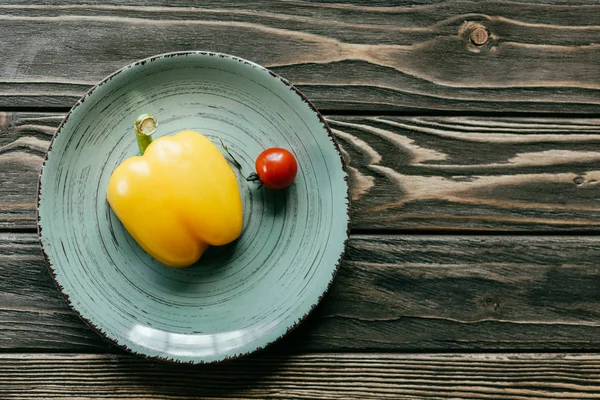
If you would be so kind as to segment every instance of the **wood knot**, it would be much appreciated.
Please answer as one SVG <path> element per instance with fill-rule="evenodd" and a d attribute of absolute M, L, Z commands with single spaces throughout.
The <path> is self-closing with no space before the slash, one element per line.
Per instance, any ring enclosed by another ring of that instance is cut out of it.
<path fill-rule="evenodd" d="M 481 46 L 485 44 L 489 39 L 489 35 L 487 30 L 483 27 L 476 27 L 471 31 L 469 36 L 471 41 L 471 42 L 477 46 Z"/>
<path fill-rule="evenodd" d="M 483 24 L 473 21 L 465 21 L 459 28 L 458 32 L 459 36 L 467 45 L 467 47 L 470 51 L 479 52 L 486 48 L 494 37 Z"/>
<path fill-rule="evenodd" d="M 500 309 L 501 305 L 500 301 L 496 299 L 489 297 L 485 299 L 485 303 L 486 307 L 490 309 L 494 312 L 496 312 Z"/>

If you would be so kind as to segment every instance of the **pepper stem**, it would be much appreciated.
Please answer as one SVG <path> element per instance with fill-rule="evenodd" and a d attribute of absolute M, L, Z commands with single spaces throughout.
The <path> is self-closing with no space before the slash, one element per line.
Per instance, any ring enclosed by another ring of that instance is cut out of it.
<path fill-rule="evenodd" d="M 154 116 L 147 114 L 142 114 L 135 120 L 134 125 L 138 147 L 140 151 L 141 155 L 144 155 L 146 148 L 153 142 L 152 136 L 155 132 L 158 126 L 158 123 Z"/>

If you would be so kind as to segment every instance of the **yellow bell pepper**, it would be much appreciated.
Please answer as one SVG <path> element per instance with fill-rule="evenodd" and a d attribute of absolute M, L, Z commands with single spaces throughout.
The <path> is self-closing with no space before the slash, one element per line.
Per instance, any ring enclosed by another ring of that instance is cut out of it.
<path fill-rule="evenodd" d="M 152 141 L 151 135 L 156 128 L 156 120 L 148 114 L 138 117 L 135 124 L 141 155 L 129 158 L 116 168 L 110 178 L 107 190 L 107 199 L 113 211 L 133 238 L 144 250 L 161 263 L 173 267 L 186 267 L 196 262 L 210 245 L 215 246 L 224 245 L 233 241 L 240 235 L 242 227 L 242 202 L 235 173 L 219 149 L 202 134 L 188 130 Z"/>

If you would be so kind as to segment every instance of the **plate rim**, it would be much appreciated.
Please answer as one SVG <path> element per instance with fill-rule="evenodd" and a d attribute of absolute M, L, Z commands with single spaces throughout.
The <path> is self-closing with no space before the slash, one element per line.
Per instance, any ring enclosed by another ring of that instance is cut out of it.
<path fill-rule="evenodd" d="M 285 338 L 309 317 L 329 291 L 338 273 L 348 249 L 351 227 L 351 193 L 348 169 L 340 146 L 331 129 L 323 116 L 310 100 L 290 82 L 278 74 L 261 65 L 243 58 L 225 53 L 201 50 L 190 50 L 162 53 L 137 60 L 118 69 L 95 84 L 73 105 L 54 132 L 44 156 L 38 177 L 36 192 L 36 226 L 38 239 L 47 269 L 54 283 L 72 311 L 99 336 L 109 343 L 131 354 L 145 359 L 178 365 L 187 364 L 197 365 L 216 364 L 242 358 L 260 352 Z M 342 251 L 334 266 L 331 277 L 325 289 L 313 303 L 308 311 L 287 327 L 286 331 L 272 341 L 248 351 L 231 356 L 207 361 L 203 360 L 199 357 L 189 361 L 184 361 L 180 359 L 149 355 L 132 349 L 106 334 L 94 323 L 80 313 L 74 306 L 64 288 L 57 279 L 57 275 L 45 249 L 42 239 L 42 230 L 40 213 L 42 181 L 44 169 L 55 140 L 69 120 L 74 111 L 97 89 L 128 69 L 167 58 L 185 56 L 189 55 L 200 56 L 218 57 L 236 61 L 268 73 L 274 78 L 290 88 L 314 112 L 333 144 L 341 163 L 346 190 L 346 208 L 345 212 L 348 217 Z"/>

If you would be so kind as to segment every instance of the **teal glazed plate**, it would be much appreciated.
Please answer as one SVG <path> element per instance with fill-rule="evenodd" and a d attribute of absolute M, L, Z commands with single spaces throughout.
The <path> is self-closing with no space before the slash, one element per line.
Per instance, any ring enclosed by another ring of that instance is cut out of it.
<path fill-rule="evenodd" d="M 103 80 L 76 103 L 57 130 L 43 164 L 38 191 L 38 232 L 50 272 L 70 306 L 96 331 L 119 347 L 149 358 L 182 363 L 209 363 L 234 358 L 257 351 L 284 336 L 311 312 L 329 288 L 343 256 L 349 229 L 349 189 L 344 164 L 338 147 L 324 119 L 306 97 L 286 81 L 260 65 L 232 56 L 205 52 L 184 52 L 160 55 L 131 64 Z M 243 168 L 237 172 L 244 210 L 243 230 L 238 240 L 227 246 L 210 248 L 194 266 L 182 269 L 168 268 L 153 259 L 139 247 L 110 209 L 105 195 L 111 173 L 125 159 L 139 154 L 132 123 L 142 113 L 152 113 L 160 123 L 155 138 L 191 128 L 205 135 L 218 146 L 221 139 Z M 254 161 L 261 151 L 270 147 L 285 147 L 297 157 L 299 171 L 294 184 L 284 191 L 271 191 L 245 179 L 254 169 Z"/>

